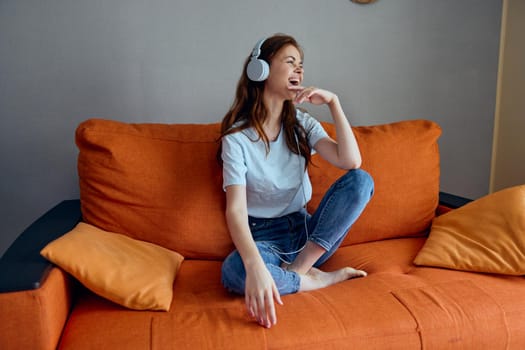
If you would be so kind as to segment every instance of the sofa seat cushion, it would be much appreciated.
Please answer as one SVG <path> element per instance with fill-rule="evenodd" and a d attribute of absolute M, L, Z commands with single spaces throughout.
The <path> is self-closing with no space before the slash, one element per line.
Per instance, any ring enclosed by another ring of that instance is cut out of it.
<path fill-rule="evenodd" d="M 174 287 L 173 302 L 169 312 L 165 313 L 148 311 L 132 312 L 86 291 L 78 299 L 63 336 L 60 349 L 118 348 L 135 349 L 153 348 L 164 349 L 229 349 L 316 348 L 337 349 L 345 346 L 350 340 L 358 347 L 364 348 L 371 344 L 381 347 L 390 346 L 394 349 L 418 348 L 419 342 L 415 323 L 408 312 L 389 292 L 389 283 L 379 283 L 381 276 L 345 282 L 337 286 L 309 293 L 300 293 L 283 297 L 284 306 L 277 306 L 278 324 L 269 330 L 261 327 L 247 315 L 243 297 L 228 293 L 220 283 L 220 263 L 212 261 L 194 261 L 186 260 L 181 267 Z"/>
<path fill-rule="evenodd" d="M 156 314 L 161 314 L 165 312 L 151 311 L 136 311 L 125 308 L 94 294 L 88 290 L 81 287 L 77 293 L 77 300 L 62 334 L 58 349 L 73 349 L 77 350 L 92 349 L 150 349 L 151 339 L 151 328 L 152 320 Z"/>
<path fill-rule="evenodd" d="M 459 280 L 435 285 L 398 290 L 393 292 L 394 296 L 408 309 L 417 321 L 423 349 L 442 348 L 444 338 L 449 344 L 460 343 L 462 348 L 475 349 L 503 349 L 507 347 L 509 337 L 504 312 L 495 300 L 470 280 Z M 478 336 L 483 333 L 483 337 Z"/>
<path fill-rule="evenodd" d="M 525 279 L 512 276 L 490 275 L 414 266 L 412 260 L 424 243 L 424 238 L 403 238 L 342 247 L 323 267 L 327 271 L 347 265 L 368 270 L 368 277 L 351 280 L 320 290 L 283 296 L 284 306 L 277 306 L 278 324 L 268 330 L 259 326 L 247 316 L 243 297 L 228 293 L 220 284 L 220 261 L 185 260 L 181 267 L 174 285 L 172 305 L 168 313 L 146 311 L 132 312 L 92 294 L 81 295 L 72 313 L 62 339 L 61 348 L 123 348 L 132 349 L 149 348 L 149 343 L 155 348 L 213 348 L 246 349 L 246 341 L 255 349 L 332 349 L 346 348 L 351 342 L 353 348 L 380 349 L 420 349 L 422 340 L 419 325 L 422 315 L 415 315 L 412 310 L 421 303 L 426 292 L 441 288 L 441 307 L 445 310 L 453 307 L 454 299 L 466 292 L 470 294 L 475 302 L 491 303 L 492 314 L 477 313 L 467 307 L 463 308 L 463 320 L 474 317 L 476 322 L 492 324 L 497 332 L 491 338 L 494 344 L 504 341 L 513 349 L 525 344 L 525 321 L 522 316 L 525 311 Z M 441 325 L 431 324 L 428 341 L 462 344 L 457 335 L 471 338 L 479 335 L 475 329 L 463 328 L 454 319 L 444 320 Z M 445 297 L 449 291 L 452 299 Z"/>
<path fill-rule="evenodd" d="M 267 334 L 269 343 L 276 349 L 344 349 L 350 345 L 356 349 L 382 349 L 386 348 L 395 349 L 419 348 L 419 339 L 417 331 L 417 325 L 409 313 L 390 292 L 390 277 L 384 282 L 384 276 L 378 275 L 369 275 L 368 277 L 351 280 L 323 289 L 310 292 L 287 296 L 283 298 L 284 306 L 278 308 L 278 325 Z M 399 278 L 397 283 L 401 284 L 404 278 Z"/>
<path fill-rule="evenodd" d="M 68 322 L 60 344 L 61 349 L 155 349 L 266 349 L 266 342 L 263 328 L 252 322 L 245 311 L 243 298 L 226 292 L 220 283 L 220 273 L 221 263 L 216 261 L 194 261 L 186 260 L 182 265 L 174 285 L 172 305 L 169 312 L 161 312 L 147 311 L 133 312 L 96 295 L 86 289 L 82 289 Z"/>
<path fill-rule="evenodd" d="M 496 274 L 486 274 L 437 268 L 425 267 L 417 267 L 410 272 L 410 276 L 416 278 L 426 285 L 434 286 L 447 284 L 453 281 L 467 281 L 471 282 L 478 288 L 488 295 L 491 300 L 499 305 L 505 318 L 505 323 L 506 331 L 503 331 L 501 327 L 492 320 L 486 320 L 487 324 L 492 324 L 500 333 L 501 337 L 507 337 L 508 346 L 501 348 L 516 349 L 520 349 L 525 348 L 525 319 L 523 316 L 525 312 L 525 282 L 525 278 L 521 277 Z M 485 348 L 496 348 L 494 347 L 482 347 Z"/>
<path fill-rule="evenodd" d="M 377 241 L 344 247 L 339 248 L 331 258 L 323 265 L 323 269 L 330 270 L 335 270 L 342 266 L 350 266 L 365 270 L 370 275 L 378 274 L 407 275 L 414 267 L 412 262 L 413 258 L 425 243 L 426 238 L 422 237 L 415 237 L 413 238 L 403 238 L 381 241 Z"/>

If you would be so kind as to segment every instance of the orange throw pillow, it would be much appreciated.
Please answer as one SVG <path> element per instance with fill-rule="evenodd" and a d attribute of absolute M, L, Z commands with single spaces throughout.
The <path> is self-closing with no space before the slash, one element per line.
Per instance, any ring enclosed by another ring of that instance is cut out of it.
<path fill-rule="evenodd" d="M 43 256 L 73 276 L 89 289 L 99 295 L 125 307 L 138 310 L 159 310 L 168 311 L 172 302 L 173 284 L 177 272 L 184 258 L 180 254 L 150 243 L 135 240 L 123 235 L 104 231 L 94 226 L 81 222 L 72 230 L 63 236 L 48 244 L 41 252 Z"/>
<path fill-rule="evenodd" d="M 433 222 L 429 237 L 425 244 L 414 260 L 415 265 L 423 265 L 478 272 L 506 274 L 511 275 L 525 275 L 525 184 L 496 192 L 469 203 L 464 206 L 436 218 Z"/>

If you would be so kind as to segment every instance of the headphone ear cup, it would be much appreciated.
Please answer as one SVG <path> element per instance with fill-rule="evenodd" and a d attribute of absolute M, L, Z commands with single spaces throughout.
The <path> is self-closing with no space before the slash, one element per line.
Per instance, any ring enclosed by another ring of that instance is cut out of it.
<path fill-rule="evenodd" d="M 267 62 L 263 60 L 255 58 L 252 58 L 247 66 L 246 72 L 249 79 L 253 81 L 259 82 L 263 81 L 267 79 L 269 74 L 269 66 Z"/>

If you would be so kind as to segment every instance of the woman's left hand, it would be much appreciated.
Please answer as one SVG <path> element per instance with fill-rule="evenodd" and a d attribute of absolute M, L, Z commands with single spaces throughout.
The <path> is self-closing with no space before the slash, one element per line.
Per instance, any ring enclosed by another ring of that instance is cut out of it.
<path fill-rule="evenodd" d="M 336 95 L 332 92 L 314 87 L 308 87 L 298 86 L 293 89 L 297 94 L 293 101 L 296 105 L 305 102 L 307 102 L 316 105 L 329 104 L 335 99 Z"/>

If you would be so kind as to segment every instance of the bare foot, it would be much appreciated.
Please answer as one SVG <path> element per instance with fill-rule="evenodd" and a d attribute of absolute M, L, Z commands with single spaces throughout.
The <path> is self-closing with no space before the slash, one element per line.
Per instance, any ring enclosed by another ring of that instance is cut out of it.
<path fill-rule="evenodd" d="M 346 280 L 358 277 L 364 277 L 368 275 L 365 271 L 359 270 L 349 267 L 345 267 L 341 269 L 329 272 L 325 272 L 316 268 L 312 267 L 307 274 L 301 276 L 300 291 L 306 291 L 318 289 L 326 287 Z"/>

